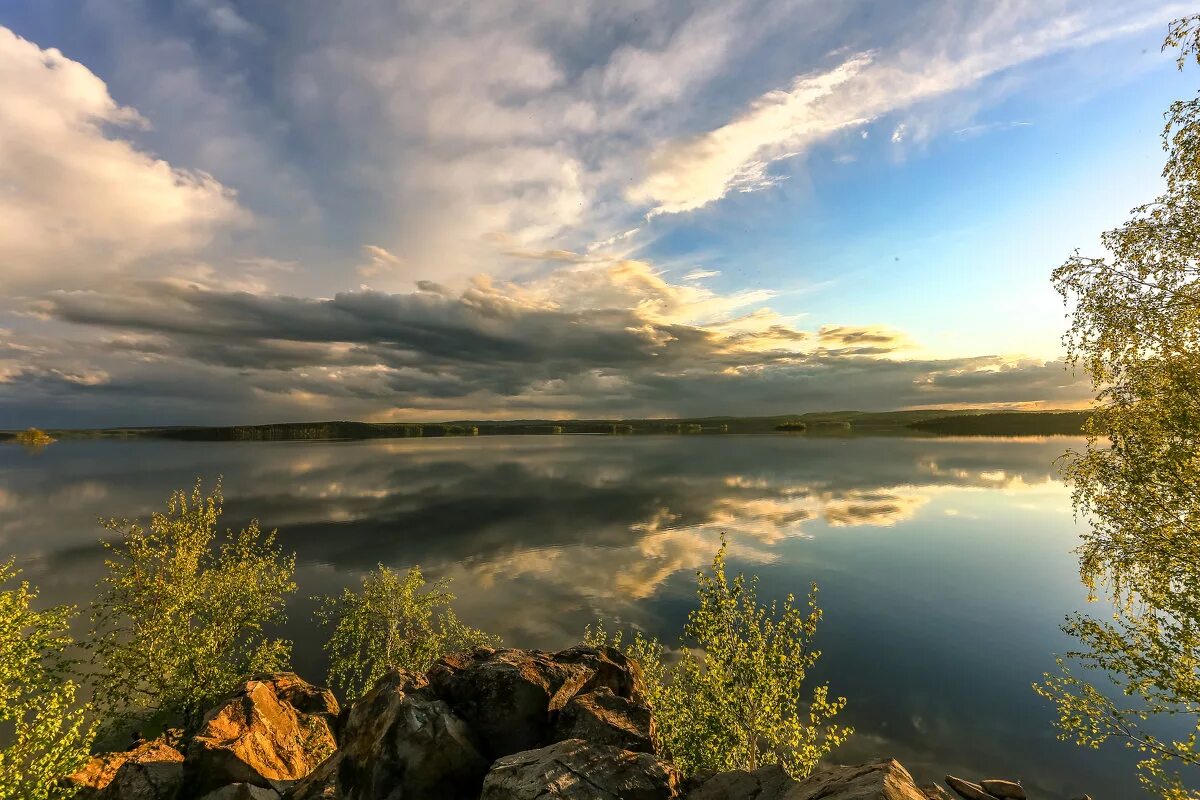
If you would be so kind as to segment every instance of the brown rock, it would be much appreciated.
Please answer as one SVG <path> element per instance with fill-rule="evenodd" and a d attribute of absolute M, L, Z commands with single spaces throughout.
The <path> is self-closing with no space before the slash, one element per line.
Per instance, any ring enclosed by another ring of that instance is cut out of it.
<path fill-rule="evenodd" d="M 953 800 L 951 795 L 939 785 L 932 783 L 919 786 L 927 800 Z"/>
<path fill-rule="evenodd" d="M 717 774 L 687 795 L 687 800 L 927 800 L 927 795 L 916 786 L 911 775 L 895 760 L 878 760 L 857 766 L 830 766 L 819 768 L 800 782 L 789 778 L 779 766 L 773 765 L 752 772 L 736 771 Z"/>
<path fill-rule="evenodd" d="M 338 752 L 328 758 L 304 779 L 296 784 L 283 795 L 288 800 L 343 800 L 338 777 L 338 770 L 341 765 L 341 757 Z"/>
<path fill-rule="evenodd" d="M 609 687 L 602 687 L 594 691 L 573 696 L 562 709 L 554 726 L 553 738 L 559 741 L 569 739 L 583 739 L 592 744 L 605 744 L 636 752 L 654 753 L 653 736 L 654 725 L 650 709 L 627 698 L 616 695 Z"/>
<path fill-rule="evenodd" d="M 528 650 L 479 648 L 442 659 L 427 673 L 431 687 L 478 735 L 484 754 L 491 758 L 540 747 L 551 741 L 553 720 L 573 696 L 606 687 L 619 697 L 641 703 L 644 691 L 639 667 L 614 648 L 601 649 L 579 646 L 556 653 Z"/>
<path fill-rule="evenodd" d="M 488 773 L 479 800 L 668 800 L 679 796 L 680 777 L 673 768 L 648 753 L 636 753 L 605 745 L 592 745 L 582 740 L 565 740 L 540 749 L 516 753 L 497 760 Z"/>
<path fill-rule="evenodd" d="M 306 776 L 337 748 L 332 723 L 336 717 L 337 705 L 329 691 L 310 686 L 293 674 L 282 673 L 252 678 L 205 716 L 197 733 L 189 743 L 185 767 L 185 796 L 198 797 L 229 784 L 243 783 L 282 791 Z"/>
<path fill-rule="evenodd" d="M 980 785 L 949 775 L 945 777 L 945 782 L 953 791 L 966 800 L 998 800 L 994 796 L 984 790 Z"/>
<path fill-rule="evenodd" d="M 743 770 L 735 770 L 716 774 L 702 781 L 699 786 L 687 794 L 688 800 L 776 800 L 782 797 L 790 790 L 799 786 L 798 782 L 792 779 L 777 765 L 768 765 L 751 772 Z"/>
<path fill-rule="evenodd" d="M 279 800 L 280 796 L 275 790 L 246 783 L 236 783 L 224 786 L 204 795 L 200 800 Z"/>
<path fill-rule="evenodd" d="M 1027 800 L 1027 794 L 1024 788 L 1018 783 L 1002 779 L 988 779 L 979 781 L 980 787 L 986 792 L 996 798 L 1004 800 Z"/>
<path fill-rule="evenodd" d="M 925 796 L 917 787 L 912 777 L 900 763 L 893 759 L 882 759 L 855 766 L 831 766 L 819 768 L 783 796 L 787 800 L 925 800 Z"/>
<path fill-rule="evenodd" d="M 427 798 L 475 800 L 490 763 L 479 752 L 468 725 L 431 691 L 424 676 L 403 670 L 393 670 L 378 681 L 373 689 L 353 704 L 346 716 L 339 750 L 285 796 L 291 800 L 391 800 L 395 798 Z"/>
<path fill-rule="evenodd" d="M 67 778 L 67 782 L 79 788 L 75 796 L 77 800 L 168 800 L 174 797 L 182 779 L 184 756 L 161 739 L 145 742 L 131 750 L 94 756 L 78 771 Z"/>

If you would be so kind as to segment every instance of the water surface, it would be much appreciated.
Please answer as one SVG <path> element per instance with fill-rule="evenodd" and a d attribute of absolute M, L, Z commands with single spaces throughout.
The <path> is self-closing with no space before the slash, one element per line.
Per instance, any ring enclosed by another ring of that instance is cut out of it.
<path fill-rule="evenodd" d="M 316 443 L 185 443 L 158 441 L 65 441 L 37 453 L 0 446 L 0 554 L 13 554 L 47 601 L 85 604 L 103 567 L 97 516 L 148 517 L 173 489 L 224 475 L 227 522 L 235 526 L 255 516 L 298 556 L 298 592 L 288 627 L 299 672 L 317 681 L 324 674 L 320 631 L 311 621 L 311 595 L 336 591 L 379 563 L 402 568 L 418 562 L 430 575 L 452 577 L 462 617 L 518 646 L 557 648 L 577 642 L 585 624 L 600 616 L 673 638 L 692 603 L 695 570 L 708 564 L 724 531 L 730 538 L 732 567 L 761 575 L 763 596 L 802 595 L 817 580 L 825 618 L 817 641 L 824 652 L 817 678 L 851 700 L 844 717 L 858 733 L 835 757 L 848 761 L 883 755 L 898 757 L 923 781 L 948 773 L 1019 778 L 1049 796 L 1136 797 L 1131 755 L 1114 747 L 1097 754 L 1054 740 L 1051 708 L 1028 688 L 1070 643 L 1057 629 L 1065 614 L 1086 604 L 1072 552 L 1079 533 L 1052 461 L 1076 441 L 1065 439 L 816 438 L 797 436 L 706 436 L 674 437 L 530 436 Z"/>

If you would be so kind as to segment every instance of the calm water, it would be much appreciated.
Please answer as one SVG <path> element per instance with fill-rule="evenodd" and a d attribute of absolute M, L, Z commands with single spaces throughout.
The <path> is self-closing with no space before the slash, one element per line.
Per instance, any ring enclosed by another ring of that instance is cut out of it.
<path fill-rule="evenodd" d="M 224 475 L 227 523 L 237 525 L 255 515 L 298 555 L 300 591 L 289 624 L 298 670 L 316 681 L 323 675 L 319 633 L 309 621 L 310 595 L 335 591 L 378 563 L 401 568 L 418 562 L 431 575 L 452 577 L 463 617 L 518 646 L 556 648 L 572 644 L 598 614 L 673 638 L 691 604 L 695 570 L 709 563 L 722 531 L 730 535 L 732 565 L 761 575 L 764 595 L 804 594 L 810 581 L 819 581 L 824 615 L 820 677 L 851 700 L 844 717 L 858 732 L 837 759 L 896 755 L 923 781 L 946 773 L 1019 778 L 1052 798 L 1089 791 L 1099 799 L 1138 796 L 1130 755 L 1115 747 L 1094 754 L 1054 740 L 1051 709 L 1028 688 L 1069 643 L 1056 629 L 1065 614 L 1086 604 L 1071 551 L 1078 535 L 1066 490 L 1056 479 L 1052 462 L 1072 440 L 872 438 L 823 439 L 780 436 L 636 437 L 573 436 L 312 443 L 61 442 L 33 455 L 13 446 L 0 447 L 0 554 L 13 554 L 47 601 L 86 603 L 102 566 L 97 516 L 148 516 L 173 488 Z"/>

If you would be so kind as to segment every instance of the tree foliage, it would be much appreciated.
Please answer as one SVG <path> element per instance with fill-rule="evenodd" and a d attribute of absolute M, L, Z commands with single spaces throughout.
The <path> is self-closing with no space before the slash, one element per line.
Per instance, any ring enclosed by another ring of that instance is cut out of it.
<path fill-rule="evenodd" d="M 480 645 L 499 646 L 500 638 L 463 624 L 451 607 L 455 596 L 449 592 L 449 580 L 442 579 L 429 586 L 418 565 L 402 573 L 381 565 L 363 577 L 359 591 L 345 589 L 340 595 L 323 597 L 316 616 L 333 630 L 324 647 L 330 658 L 328 681 L 348 698 L 360 696 L 391 668 L 397 667 L 425 673 L 441 656 Z"/>
<path fill-rule="evenodd" d="M 1091 524 L 1080 547 L 1081 575 L 1095 596 L 1102 591 L 1116 607 L 1110 620 L 1076 614 L 1064 628 L 1085 646 L 1060 659 L 1061 672 L 1035 688 L 1058 703 L 1062 736 L 1094 748 L 1115 737 L 1142 752 L 1141 777 L 1146 787 L 1166 798 L 1198 798 L 1200 794 L 1186 789 L 1179 769 L 1200 767 L 1197 735 L 1200 731 L 1200 263 L 1200 98 L 1175 102 L 1167 112 L 1162 141 L 1167 152 L 1164 195 L 1134 210 L 1128 222 L 1102 236 L 1105 258 L 1072 257 L 1053 273 L 1057 289 L 1074 308 L 1065 341 L 1070 359 L 1090 373 L 1097 391 L 1096 410 L 1086 427 L 1087 448 L 1069 455 L 1063 472 L 1072 486 L 1077 512 Z M 1199 15 L 1175 21 L 1164 46 L 1180 48 L 1179 67 L 1200 56 Z M 1152 734 L 1148 719 L 1185 717 L 1194 731 L 1180 739 Z M 1122 690 L 1117 701 L 1088 680 L 1087 673 L 1102 675 Z"/>
<path fill-rule="evenodd" d="M 220 481 L 206 496 L 198 480 L 191 492 L 175 491 L 167 502 L 166 513 L 154 513 L 148 528 L 124 519 L 102 523 L 116 538 L 106 542 L 108 573 L 99 584 L 100 595 L 93 605 L 93 632 L 89 643 L 94 655 L 96 704 L 106 713 L 106 722 L 141 717 L 148 728 L 178 723 L 191 729 L 210 704 L 253 673 L 286 668 L 290 655 L 290 643 L 269 634 L 268 627 L 284 621 L 284 599 L 294 591 L 295 557 L 283 555 L 275 543 L 275 533 L 262 534 L 256 520 L 239 532 L 218 536 L 217 524 L 223 509 Z"/>
<path fill-rule="evenodd" d="M 42 611 L 32 609 L 38 594 L 23 581 L 12 588 L 0 589 L 0 729 L 4 732 L 6 744 L 0 752 L 0 797 L 16 800 L 56 800 L 73 794 L 59 783 L 59 779 L 75 770 L 86 758 L 94 727 L 87 720 L 86 709 L 75 704 L 77 684 L 68 678 L 70 663 L 64 654 L 72 642 L 66 630 L 74 609 L 59 606 Z M 0 565 L 0 586 L 12 583 L 18 574 L 11 561 Z"/>
<path fill-rule="evenodd" d="M 697 607 L 688 615 L 678 658 L 671 662 L 663 645 L 638 633 L 626 647 L 619 634 L 610 639 L 601 625 L 586 632 L 585 640 L 594 645 L 609 644 L 620 647 L 641 665 L 656 723 L 656 746 L 687 775 L 703 771 L 752 770 L 766 764 L 780 764 L 792 778 L 808 776 L 820 758 L 849 737 L 853 730 L 830 722 L 846 705 L 845 697 L 830 698 L 827 684 L 815 687 L 808 702 L 803 701 L 805 676 L 821 655 L 812 642 L 822 615 L 816 601 L 817 586 L 813 585 L 804 611 L 790 594 L 783 603 L 761 604 L 757 597 L 757 578 L 738 574 L 730 581 L 725 572 L 726 545 L 723 540 L 709 574 L 698 572 Z"/>

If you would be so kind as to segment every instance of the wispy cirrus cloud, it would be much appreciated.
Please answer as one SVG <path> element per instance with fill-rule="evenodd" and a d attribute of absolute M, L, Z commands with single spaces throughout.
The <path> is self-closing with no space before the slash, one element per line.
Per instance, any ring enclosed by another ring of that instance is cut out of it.
<path fill-rule="evenodd" d="M 788 88 L 772 90 L 758 97 L 736 118 L 707 132 L 668 141 L 652 149 L 645 176 L 628 191 L 629 200 L 649 206 L 649 216 L 697 210 L 732 193 L 766 189 L 783 178 L 771 172 L 771 164 L 800 155 L 838 132 L 972 86 L 998 72 L 1062 50 L 1083 47 L 1163 23 L 1164 18 L 1185 13 L 1183 6 L 1147 6 L 1068 11 L 1059 4 L 1014 2 L 993 6 L 980 5 L 971 13 L 947 13 L 944 27 L 929 30 L 928 35 L 898 50 L 858 53 L 828 68 L 799 75 Z M 894 129 L 890 139 L 895 145 L 908 138 L 908 125 L 902 121 Z"/>

